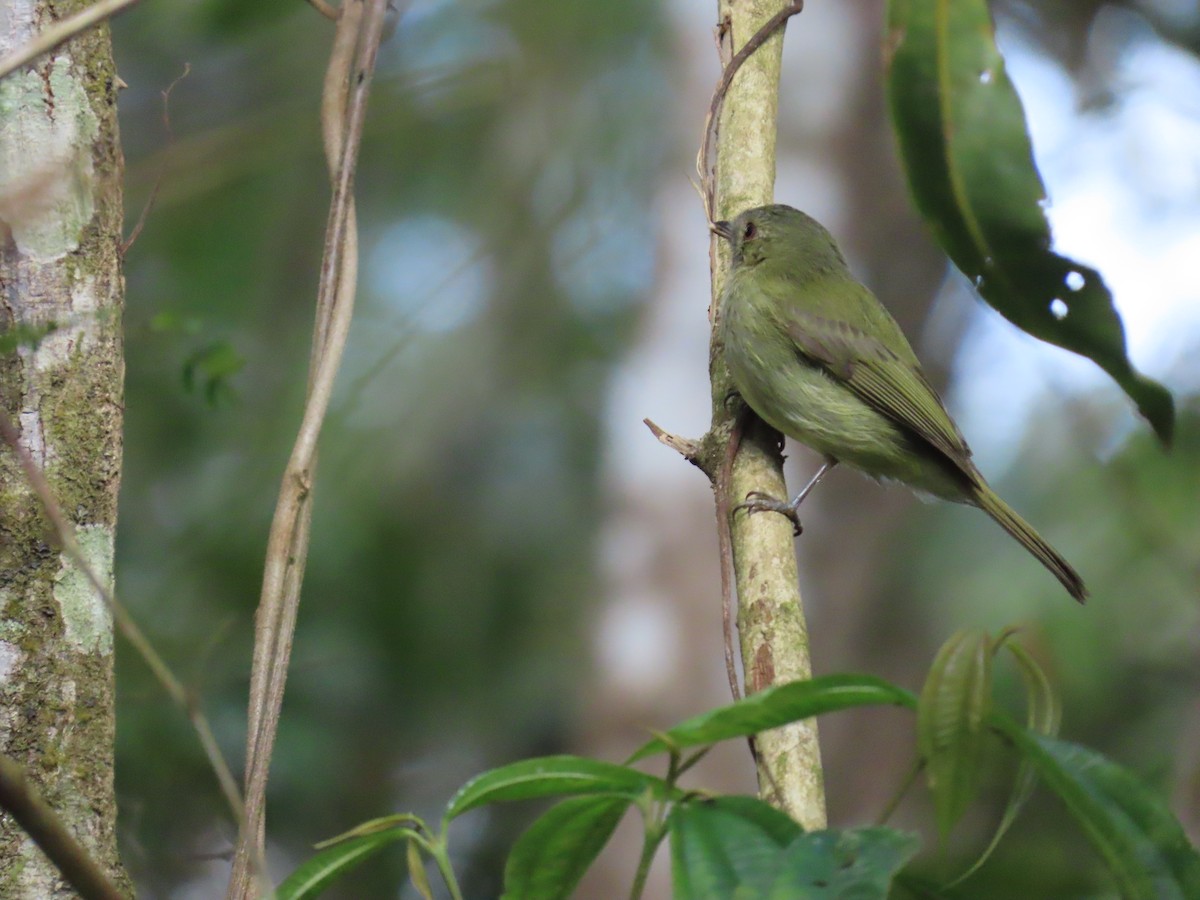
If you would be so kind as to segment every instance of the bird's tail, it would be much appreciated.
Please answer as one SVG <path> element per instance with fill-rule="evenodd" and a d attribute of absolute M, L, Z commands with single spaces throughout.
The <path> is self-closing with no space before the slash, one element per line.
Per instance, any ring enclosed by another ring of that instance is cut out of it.
<path fill-rule="evenodd" d="M 979 484 L 975 499 L 976 504 L 1040 561 L 1062 584 L 1076 601 L 1085 603 L 1088 593 L 1082 579 L 1069 563 L 995 493 L 985 484 Z"/>

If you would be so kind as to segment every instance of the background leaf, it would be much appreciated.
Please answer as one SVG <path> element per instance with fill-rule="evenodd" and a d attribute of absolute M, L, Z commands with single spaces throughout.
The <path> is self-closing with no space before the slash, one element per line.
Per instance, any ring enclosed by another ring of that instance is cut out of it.
<path fill-rule="evenodd" d="M 1027 732 L 1006 716 L 995 716 L 992 721 L 1011 740 L 1047 784 L 1061 798 L 1103 858 L 1125 900 L 1183 900 L 1200 896 L 1200 858 L 1177 820 L 1161 797 L 1134 775 L 1098 753 L 1075 744 Z"/>
<path fill-rule="evenodd" d="M 433 900 L 433 893 L 425 869 L 425 861 L 421 854 L 419 845 L 414 840 L 408 840 L 406 848 L 406 858 L 410 879 L 414 888 L 424 900 Z"/>

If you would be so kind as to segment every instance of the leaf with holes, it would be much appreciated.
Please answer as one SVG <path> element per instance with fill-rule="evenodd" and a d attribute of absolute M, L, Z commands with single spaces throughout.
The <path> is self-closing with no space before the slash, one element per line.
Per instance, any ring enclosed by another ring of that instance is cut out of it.
<path fill-rule="evenodd" d="M 1164 443 L 1170 443 L 1174 425 L 1173 399 L 1167 389 L 1136 372 L 1128 360 L 1123 326 L 1100 273 L 1052 251 L 1050 228 L 1043 211 L 1045 191 L 1033 159 L 1022 104 L 1006 72 L 985 0 L 888 0 L 888 98 L 903 163 L 917 205 L 942 247 L 988 302 L 1012 322 L 1034 336 L 1092 359 L 1124 389 Z"/>

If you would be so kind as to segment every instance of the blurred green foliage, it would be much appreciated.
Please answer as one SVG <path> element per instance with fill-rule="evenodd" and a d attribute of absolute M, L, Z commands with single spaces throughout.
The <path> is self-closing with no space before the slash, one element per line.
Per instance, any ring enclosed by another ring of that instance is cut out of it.
<path fill-rule="evenodd" d="M 269 831 L 280 849 L 298 857 L 311 843 L 376 814 L 443 803 L 451 788 L 485 765 L 562 746 L 581 669 L 580 615 L 595 592 L 590 549 L 602 508 L 596 480 L 603 392 L 653 277 L 654 236 L 649 204 L 671 134 L 658 127 L 670 97 L 661 12 L 652 0 L 460 3 L 415 0 L 381 55 L 358 178 L 362 261 L 357 319 L 321 448 L 311 555 L 272 783 Z M 122 124 L 129 163 L 128 216 L 132 222 L 157 178 L 163 183 L 145 230 L 127 256 L 127 433 L 119 552 L 120 593 L 174 665 L 196 689 L 235 768 L 241 761 L 251 630 L 273 497 L 301 410 L 320 250 L 329 194 L 317 129 L 320 87 L 332 26 L 299 0 L 142 8 L 114 24 L 115 49 L 123 78 Z M 127 863 L 148 895 L 163 896 L 204 872 L 205 860 L 227 851 L 232 832 L 194 738 L 128 650 L 119 660 L 119 785 Z M 463 865 L 472 896 L 491 895 L 516 827 L 495 816 L 479 826 Z M 399 880 L 400 861 L 340 886 L 345 897 L 385 896 Z M 158 97 L 188 61 L 193 71 L 171 94 L 169 143 Z"/>
<path fill-rule="evenodd" d="M 1068 423 L 1045 416 L 1037 418 L 1008 478 L 997 480 L 996 488 L 1055 538 L 1097 591 L 1084 608 L 1073 608 L 1055 595 L 1056 585 L 1034 566 L 1027 566 L 994 528 L 963 511 L 934 507 L 920 517 L 923 524 L 899 542 L 917 555 L 917 563 L 896 571 L 901 611 L 927 621 L 930 633 L 947 621 L 970 621 L 984 628 L 1022 625 L 1021 640 L 1047 670 L 1063 706 L 1063 734 L 1127 766 L 1167 797 L 1179 818 L 1194 830 L 1196 758 L 1192 751 L 1195 698 L 1200 689 L 1195 638 L 1200 614 L 1200 526 L 1194 498 L 1200 497 L 1200 411 L 1194 398 L 1180 409 L 1175 446 L 1166 454 L 1146 426 L 1126 437 L 1117 453 L 1101 463 L 1082 451 L 1108 408 L 1078 409 Z M 1066 822 L 1063 808 L 1041 788 L 979 874 L 961 888 L 970 897 L 1093 897 L 1108 884 L 1092 852 Z M 969 821 L 953 844 L 966 861 L 991 822 L 984 816 Z M 1001 667 L 998 680 L 1019 708 L 1020 681 Z M 995 811 L 1002 805 L 1004 787 L 998 780 L 990 789 Z M 1073 446 L 1055 445 L 1071 433 L 1084 436 Z"/>

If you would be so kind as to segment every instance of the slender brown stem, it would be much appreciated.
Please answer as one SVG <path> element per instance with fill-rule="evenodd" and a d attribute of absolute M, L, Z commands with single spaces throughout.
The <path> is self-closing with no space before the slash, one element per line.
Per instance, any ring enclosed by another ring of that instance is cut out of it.
<path fill-rule="evenodd" d="M 715 131 L 714 124 L 718 119 L 723 102 L 734 77 L 745 61 L 791 17 L 800 13 L 804 6 L 804 0 L 793 0 L 791 5 L 780 10 L 764 23 L 739 50 L 725 67 L 714 91 L 705 120 L 701 147 L 697 157 L 696 168 L 703 188 L 702 194 L 707 220 L 711 226 L 715 199 L 713 172 L 710 162 Z"/>
<path fill-rule="evenodd" d="M 139 0 L 98 0 L 75 15 L 57 22 L 45 29 L 29 42 L 0 60 L 0 78 L 5 77 L 14 71 L 56 48 L 77 35 L 114 16 L 135 4 Z"/>
<path fill-rule="evenodd" d="M 354 178 L 365 118 L 367 100 L 387 7 L 386 0 L 347 0 L 341 5 L 322 107 L 322 124 L 333 187 L 318 294 L 307 403 L 283 479 L 269 537 L 256 629 L 248 718 L 246 806 L 226 897 L 241 900 L 256 896 L 251 863 L 263 853 L 266 787 L 285 686 L 308 548 L 312 489 L 318 439 L 328 407 L 351 321 L 357 272 L 357 233 L 353 196 Z"/>
<path fill-rule="evenodd" d="M 5 809 L 54 864 L 73 889 L 85 900 L 124 900 L 124 896 L 88 852 L 74 837 L 25 776 L 24 770 L 9 757 L 0 755 L 0 808 Z"/>
<path fill-rule="evenodd" d="M 733 464 L 741 439 L 744 417 L 739 415 L 734 421 L 715 487 L 722 605 L 722 617 L 725 663 L 731 694 L 734 701 L 740 700 L 742 696 L 737 670 L 734 633 L 734 609 L 736 602 L 734 594 L 734 561 L 730 520 L 731 514 L 730 484 Z"/>
<path fill-rule="evenodd" d="M 339 16 L 338 9 L 332 6 L 323 0 L 308 0 L 306 1 L 324 16 L 332 21 L 337 21 Z"/>
<path fill-rule="evenodd" d="M 730 517 L 731 513 L 730 483 L 733 465 L 741 439 L 745 418 L 739 415 L 733 422 L 724 456 L 715 481 L 722 603 L 725 663 L 732 696 L 735 701 L 741 698 L 734 646 L 733 622 L 734 598 L 734 566 Z M 733 56 L 724 68 L 712 96 L 705 120 L 701 145 L 697 158 L 697 172 L 701 180 L 699 191 L 705 210 L 707 221 L 712 228 L 715 197 L 713 172 L 710 162 L 716 122 L 726 95 L 735 76 L 745 61 L 792 16 L 802 11 L 805 0 L 794 0 L 791 5 L 780 10 L 770 17 Z"/>
<path fill-rule="evenodd" d="M 199 739 L 235 819 L 240 820 L 242 813 L 242 800 L 234 778 L 213 737 L 210 725 L 192 696 L 154 648 L 123 605 L 118 601 L 107 583 L 96 573 L 78 543 L 73 526 L 67 519 L 52 492 L 44 474 L 20 441 L 18 432 L 8 416 L 0 410 L 0 440 L 9 447 L 16 456 L 30 485 L 39 498 L 64 552 L 80 570 L 112 613 L 118 630 L 139 655 L 168 695 L 187 715 Z"/>
<path fill-rule="evenodd" d="M 142 209 L 138 219 L 128 238 L 122 244 L 120 249 L 121 257 L 125 255 L 141 234 L 149 214 L 156 202 L 165 175 L 166 164 L 157 176 L 148 198 Z M 162 121 L 168 149 L 174 142 L 174 134 L 171 126 L 169 110 L 170 96 L 176 86 L 190 74 L 190 63 L 185 62 L 183 71 L 161 94 L 163 107 L 162 114 Z"/>

